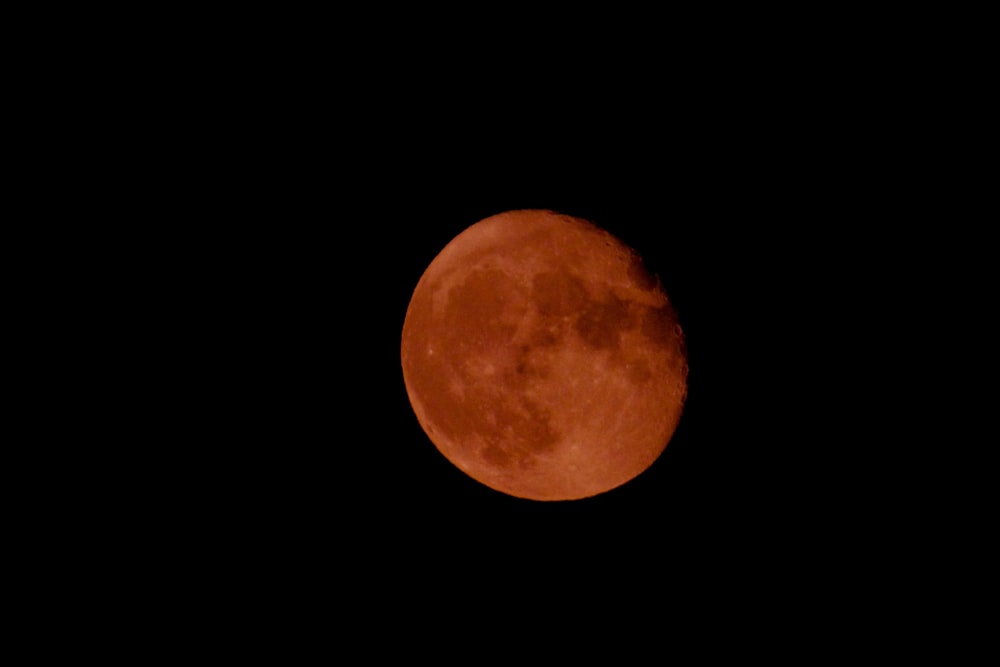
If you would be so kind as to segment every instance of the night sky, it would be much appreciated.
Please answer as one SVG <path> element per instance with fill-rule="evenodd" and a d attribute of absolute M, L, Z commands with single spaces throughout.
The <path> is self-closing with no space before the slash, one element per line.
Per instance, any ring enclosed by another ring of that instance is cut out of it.
<path fill-rule="evenodd" d="M 911 288 L 916 270 L 887 288 L 867 281 L 861 267 L 895 257 L 912 224 L 894 213 L 917 185 L 890 189 L 897 145 L 916 152 L 918 130 L 885 142 L 899 118 L 873 112 L 875 93 L 897 78 L 898 65 L 870 75 L 871 91 L 847 95 L 794 45 L 757 64 L 748 57 L 768 40 L 748 30 L 752 46 L 723 50 L 714 17 L 687 45 L 685 24 L 628 19 L 617 39 L 567 30 L 565 46 L 533 28 L 495 36 L 476 33 L 454 48 L 398 18 L 379 17 L 369 25 L 379 38 L 348 39 L 358 26 L 346 17 L 317 21 L 297 16 L 288 32 L 240 29 L 230 11 L 198 49 L 172 30 L 150 61 L 112 47 L 109 62 L 133 64 L 135 72 L 90 83 L 112 67 L 83 68 L 81 88 L 53 107 L 82 115 L 75 143 L 50 160 L 78 182 L 51 197 L 70 206 L 66 229 L 37 225 L 99 280 L 95 287 L 70 275 L 61 291 L 78 306 L 56 333 L 88 367 L 63 388 L 103 402 L 80 419 L 51 415 L 73 428 L 67 467 L 94 505 L 70 500 L 60 516 L 75 529 L 61 552 L 93 554 L 137 596 L 204 628 L 278 625 L 327 639 L 335 656 L 352 623 L 380 630 L 392 617 L 409 626 L 430 624 L 435 642 L 453 629 L 436 610 L 479 624 L 493 648 L 511 635 L 509 626 L 480 621 L 480 611 L 518 609 L 511 627 L 547 633 L 557 612 L 612 616 L 631 610 L 651 622 L 643 634 L 669 648 L 665 610 L 710 628 L 719 609 L 752 620 L 781 590 L 786 616 L 807 626 L 800 602 L 821 607 L 855 572 L 868 568 L 874 543 L 910 499 L 892 497 L 881 512 L 871 511 L 863 486 L 890 497 L 873 464 L 878 443 L 894 438 L 894 424 L 873 430 L 860 415 L 878 414 L 890 389 L 873 379 L 896 341 L 874 335 L 880 309 Z M 467 477 L 442 456 L 423 432 L 409 404 L 399 359 L 407 302 L 424 270 L 454 236 L 486 217 L 514 209 L 547 209 L 592 221 L 634 248 L 663 283 L 685 333 L 689 367 L 687 401 L 673 440 L 652 467 L 619 489 L 578 501 L 538 502 L 505 496 Z M 936 331 L 932 304 L 907 315 L 921 341 Z M 832 67 L 854 46 L 839 36 L 824 52 Z M 553 58 L 536 57 L 523 46 L 552 43 Z M 395 634 L 385 632 L 385 645 L 410 650 Z M 853 91 L 859 78 L 845 75 L 840 86 Z M 388 23 L 414 43 L 384 34 Z M 469 55 L 489 55 L 482 64 L 464 65 Z M 631 37 L 646 22 L 650 35 Z"/>

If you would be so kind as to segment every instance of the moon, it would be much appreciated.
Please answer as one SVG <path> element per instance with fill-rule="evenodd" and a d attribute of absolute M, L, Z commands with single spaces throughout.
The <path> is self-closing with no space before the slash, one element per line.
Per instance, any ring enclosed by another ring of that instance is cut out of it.
<path fill-rule="evenodd" d="M 627 483 L 648 468 L 664 450 L 678 425 L 687 393 L 687 358 L 683 334 L 675 311 L 660 281 L 648 272 L 637 252 L 589 221 L 544 210 L 518 210 L 483 219 L 454 238 L 432 261 L 415 287 L 402 327 L 401 358 L 404 382 L 416 419 L 440 453 L 469 476 L 494 490 L 521 498 L 546 501 L 573 500 L 598 495 Z"/>

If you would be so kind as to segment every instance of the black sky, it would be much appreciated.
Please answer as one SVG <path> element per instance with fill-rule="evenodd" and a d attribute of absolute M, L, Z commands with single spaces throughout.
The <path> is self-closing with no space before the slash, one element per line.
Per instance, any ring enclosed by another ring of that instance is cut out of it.
<path fill-rule="evenodd" d="M 720 34 L 716 17 L 691 34 L 687 23 L 629 18 L 618 36 L 557 28 L 566 44 L 535 28 L 491 35 L 475 31 L 458 47 L 392 16 L 368 24 L 378 38 L 352 39 L 359 25 L 344 17 L 312 22 L 297 16 L 289 31 L 241 29 L 229 12 L 200 47 L 189 29 L 206 23 L 193 17 L 159 44 L 133 26 L 137 47 L 109 48 L 109 66 L 83 66 L 76 87 L 55 105 L 53 136 L 74 115 L 73 141 L 37 158 L 70 178 L 44 197 L 69 206 L 64 230 L 47 221 L 35 226 L 79 261 L 97 286 L 70 277 L 58 290 L 76 305 L 55 337 L 89 367 L 59 390 L 101 402 L 80 420 L 55 412 L 50 419 L 70 426 L 68 470 L 84 489 L 59 512 L 77 527 L 57 558 L 95 555 L 136 595 L 205 628 L 286 625 L 339 648 L 355 624 L 408 651 L 391 627 L 431 624 L 432 650 L 455 643 L 441 611 L 479 626 L 492 648 L 525 628 L 549 635 L 558 611 L 607 619 L 630 611 L 650 622 L 641 632 L 670 651 L 668 612 L 715 632 L 720 610 L 742 627 L 780 596 L 788 626 L 765 623 L 781 643 L 789 626 L 813 623 L 800 609 L 836 609 L 837 588 L 874 563 L 873 546 L 911 499 L 886 489 L 897 472 L 873 472 L 879 444 L 894 439 L 895 425 L 867 426 L 890 390 L 872 379 L 895 340 L 874 336 L 882 307 L 937 274 L 915 269 L 887 288 L 867 279 L 863 265 L 894 258 L 915 223 L 896 214 L 901 201 L 925 201 L 894 156 L 918 165 L 923 129 L 905 121 L 922 102 L 883 105 L 905 66 L 894 49 L 891 67 L 844 69 L 842 61 L 856 47 L 841 35 L 808 59 L 809 25 L 790 30 L 802 44 L 787 46 L 749 29 L 741 42 Z M 409 295 L 433 258 L 456 234 L 489 215 L 526 207 L 549 209 L 590 220 L 633 246 L 666 287 L 685 333 L 690 365 L 687 405 L 669 447 L 650 469 L 622 488 L 579 502 L 540 503 L 504 496 L 466 477 L 439 454 L 419 426 L 407 399 L 398 353 Z M 913 314 L 920 345 L 938 331 L 930 304 Z M 481 621 L 480 612 L 519 610 L 505 625 Z M 640 632 L 631 624 L 616 645 L 630 644 Z M 890 498 L 884 509 L 870 510 L 873 495 Z M 849 610 L 868 605 L 862 585 Z M 728 17 L 732 33 L 745 32 L 741 18 Z M 717 632 L 708 646 L 726 644 L 731 635 Z"/>

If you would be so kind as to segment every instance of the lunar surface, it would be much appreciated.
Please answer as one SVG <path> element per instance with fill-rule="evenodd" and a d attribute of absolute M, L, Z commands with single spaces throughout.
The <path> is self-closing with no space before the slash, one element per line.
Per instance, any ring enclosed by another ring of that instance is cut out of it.
<path fill-rule="evenodd" d="M 405 317 L 401 348 L 403 378 L 415 415 L 429 438 L 445 457 L 475 480 L 509 495 L 536 500 L 568 500 L 594 496 L 624 484 L 648 468 L 664 450 L 679 421 L 686 394 L 687 363 L 683 335 L 674 310 L 660 282 L 646 270 L 638 254 L 610 234 L 587 221 L 547 211 L 525 210 L 495 215 L 472 226 L 451 241 L 431 263 L 416 286 Z"/>

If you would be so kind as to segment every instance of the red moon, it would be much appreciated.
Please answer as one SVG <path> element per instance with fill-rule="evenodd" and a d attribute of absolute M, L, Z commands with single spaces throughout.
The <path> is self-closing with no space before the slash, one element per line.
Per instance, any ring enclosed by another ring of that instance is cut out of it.
<path fill-rule="evenodd" d="M 674 310 L 659 280 L 647 272 L 639 255 L 610 234 L 587 221 L 543 210 L 520 210 L 493 216 L 474 224 L 451 241 L 430 264 L 416 286 L 404 320 L 401 348 L 402 370 L 408 396 L 420 425 L 440 452 L 466 474 L 493 489 L 517 497 L 538 500 L 572 500 L 598 495 L 628 482 L 648 468 L 663 451 L 678 425 L 686 395 L 687 361 L 683 335 Z"/>

